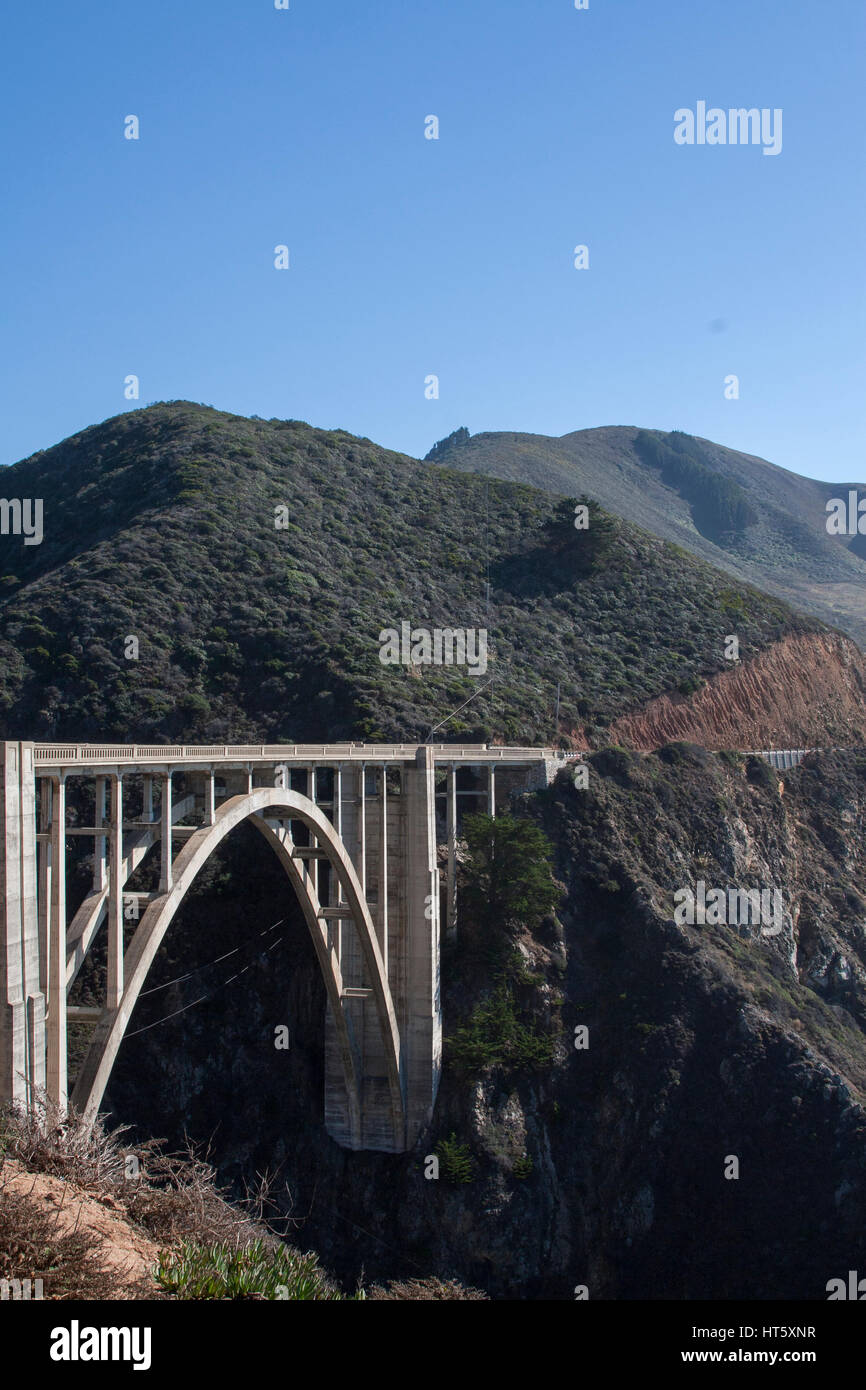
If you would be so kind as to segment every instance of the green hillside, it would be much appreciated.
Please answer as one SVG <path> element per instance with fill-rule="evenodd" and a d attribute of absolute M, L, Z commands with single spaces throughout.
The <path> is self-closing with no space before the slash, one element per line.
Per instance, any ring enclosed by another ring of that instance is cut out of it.
<path fill-rule="evenodd" d="M 432 449 L 426 459 L 439 465 L 525 483 L 559 494 L 587 493 L 609 511 L 687 549 L 717 567 L 839 627 L 866 647 L 866 554 L 863 537 L 828 536 L 826 504 L 831 497 L 847 497 L 850 483 L 825 483 L 805 478 L 765 461 L 686 434 L 619 426 L 577 431 L 558 438 L 529 434 L 456 431 Z"/>
<path fill-rule="evenodd" d="M 532 488 L 420 463 L 342 431 L 319 431 L 302 422 L 248 419 L 186 402 L 171 402 L 117 416 L 15 465 L 4 474 L 5 495 L 44 498 L 44 542 L 27 547 L 17 535 L 2 538 L 0 621 L 0 701 L 4 736 L 44 739 L 265 740 L 421 738 L 472 696 L 467 708 L 443 727 L 436 738 L 539 742 L 553 739 L 557 683 L 561 687 L 560 734 L 582 725 L 599 742 L 610 720 L 663 691 L 690 690 L 724 666 L 724 636 L 736 630 L 745 659 L 787 633 L 820 627 L 769 597 L 725 577 L 684 551 L 592 507 L 588 531 L 574 529 L 574 504 Z M 489 634 L 489 667 L 474 677 L 462 666 L 381 664 L 379 633 L 404 623 L 427 628 L 485 628 Z"/>

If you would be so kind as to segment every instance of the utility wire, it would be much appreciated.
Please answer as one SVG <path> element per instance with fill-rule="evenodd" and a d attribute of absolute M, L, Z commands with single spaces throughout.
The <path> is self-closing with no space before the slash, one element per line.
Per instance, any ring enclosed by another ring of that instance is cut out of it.
<path fill-rule="evenodd" d="M 221 956 L 163 984 L 153 987 L 146 991 L 141 991 L 138 997 L 142 998 L 167 988 L 174 984 L 191 978 L 211 966 L 224 960 L 244 949 L 252 943 L 248 941 Z M 259 937 L 263 937 L 281 925 L 285 919 L 281 919 L 279 922 L 259 933 Z M 250 940 L 255 941 L 255 937 Z"/>
<path fill-rule="evenodd" d="M 445 724 L 449 722 L 453 717 L 463 709 L 484 690 L 488 688 L 493 682 L 493 676 L 485 684 L 477 689 L 470 697 L 454 710 L 444 719 L 430 729 L 426 742 L 430 743 L 435 732 Z"/>
<path fill-rule="evenodd" d="M 153 1022 L 138 1029 L 125 1032 L 124 1040 L 150 1030 L 196 1006 L 196 1005 L 209 999 L 218 991 L 234 981 L 251 968 L 255 962 L 251 962 L 226 980 L 215 986 L 209 992 L 179 1009 Z M 270 952 L 284 940 L 285 936 L 281 936 L 266 948 L 266 952 Z M 191 976 L 183 976 L 178 979 L 188 978 Z M 217 959 L 224 959 L 227 957 L 221 957 Z M 231 952 L 227 955 L 236 954 Z M 266 930 L 273 930 L 273 927 Z M 211 965 L 217 962 L 210 962 Z M 194 974 L 199 971 L 189 973 Z M 199 967 L 203 969 L 208 967 Z M 265 935 L 264 931 L 261 935 Z"/>
<path fill-rule="evenodd" d="M 190 1004 L 154 1022 L 139 1029 L 125 1032 L 124 1041 L 132 1037 L 149 1030 L 185 1012 L 209 997 L 208 995 L 204 995 Z"/>

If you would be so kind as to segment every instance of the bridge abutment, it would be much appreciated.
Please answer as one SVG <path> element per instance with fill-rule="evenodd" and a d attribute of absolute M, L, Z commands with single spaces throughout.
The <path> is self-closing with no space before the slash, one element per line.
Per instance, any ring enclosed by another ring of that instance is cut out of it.
<path fill-rule="evenodd" d="M 37 900 L 36 831 L 35 821 L 36 799 L 33 743 L 0 742 L 0 1100 L 29 1106 L 46 1079 L 45 993 L 40 980 L 40 951 Z"/>

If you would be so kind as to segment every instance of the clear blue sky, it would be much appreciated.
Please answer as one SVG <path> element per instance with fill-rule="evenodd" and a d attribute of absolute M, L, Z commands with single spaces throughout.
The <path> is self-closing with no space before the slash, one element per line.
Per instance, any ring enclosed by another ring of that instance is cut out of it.
<path fill-rule="evenodd" d="M 864 478 L 864 76 L 866 13 L 862 0 L 591 0 L 587 12 L 564 0 L 297 0 L 277 12 L 271 0 L 88 0 L 82 4 L 51 0 L 8 7 L 4 20 L 2 104 L 2 462 L 9 463 L 99 420 L 157 399 L 187 398 L 244 414 L 300 418 L 419 455 L 453 428 L 559 433 L 607 423 L 684 428 L 816 477 L 848 482 Z M 673 142 L 674 110 L 697 104 L 783 108 L 783 152 L 775 158 L 754 147 L 679 147 Z M 124 400 L 124 377 L 140 376 L 140 403 Z M 590 246 L 590 270 L 573 269 L 575 244 Z M 290 246 L 290 270 L 273 269 L 276 244 Z M 740 400 L 723 399 L 727 374 L 740 376 Z M 140 140 L 124 139 L 124 117 L 140 117 Z M 424 399 L 426 375 L 439 375 L 440 400 Z M 440 140 L 424 139 L 424 118 L 439 117 Z"/>

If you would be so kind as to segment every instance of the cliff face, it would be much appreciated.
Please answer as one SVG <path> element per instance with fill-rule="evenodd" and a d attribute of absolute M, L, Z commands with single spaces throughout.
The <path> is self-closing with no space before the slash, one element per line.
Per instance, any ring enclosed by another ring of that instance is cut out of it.
<path fill-rule="evenodd" d="M 521 1003 L 553 1042 L 553 1061 L 531 1071 L 498 1066 L 460 1075 L 447 1060 L 433 1127 L 411 1155 L 349 1154 L 330 1142 L 321 1122 L 321 996 L 313 955 L 297 919 L 287 921 L 285 950 L 259 957 L 236 984 L 185 1015 L 126 1042 L 112 1080 L 110 1102 L 116 1118 L 179 1141 L 184 1130 L 210 1145 L 222 1177 L 239 1186 L 265 1167 L 278 1170 L 277 1199 L 294 1220 L 293 1242 L 312 1247 L 346 1280 L 426 1274 L 455 1275 L 500 1297 L 572 1299 L 579 1284 L 594 1298 L 824 1298 L 827 1281 L 863 1264 L 866 1205 L 866 849 L 866 755 L 814 758 L 781 779 L 764 764 L 678 745 L 648 756 L 611 751 L 592 755 L 586 791 L 565 771 L 548 791 L 520 797 L 516 809 L 541 823 L 554 846 L 563 895 L 557 917 L 512 942 L 526 964 Z M 238 845 L 170 937 L 172 954 L 160 967 L 166 980 L 252 936 L 287 910 L 285 885 L 265 848 Z M 778 933 L 766 936 L 759 926 L 688 926 L 674 921 L 674 893 L 700 880 L 709 886 L 777 889 L 782 901 Z M 446 1039 L 492 989 L 490 972 L 465 950 L 471 923 L 464 921 L 456 952 L 442 959 Z M 467 1182 L 425 1180 L 423 1159 L 452 1134 L 470 1161 Z M 150 1000 L 154 1019 L 187 1003 L 181 985 Z M 273 1026 L 284 1021 L 293 1030 L 289 1053 L 273 1050 Z M 588 1048 L 575 1048 L 575 1028 L 588 1027 Z"/>
<path fill-rule="evenodd" d="M 677 740 L 691 741 L 712 749 L 735 748 L 743 749 L 852 746 L 866 745 L 866 661 L 855 644 L 837 633 L 788 635 L 750 660 L 744 660 L 708 680 L 701 690 L 689 697 L 664 695 L 648 702 L 640 711 L 617 720 L 611 727 L 611 741 L 627 747 L 649 749 Z"/>

